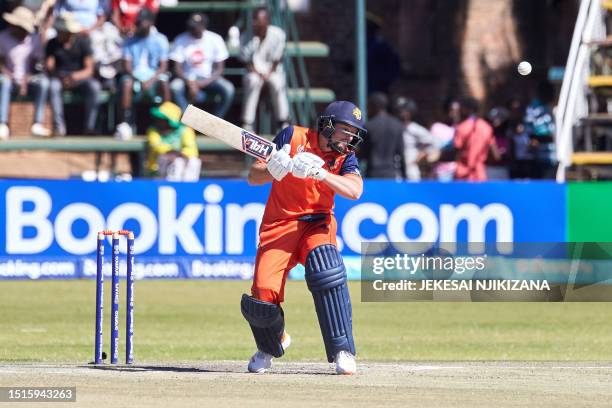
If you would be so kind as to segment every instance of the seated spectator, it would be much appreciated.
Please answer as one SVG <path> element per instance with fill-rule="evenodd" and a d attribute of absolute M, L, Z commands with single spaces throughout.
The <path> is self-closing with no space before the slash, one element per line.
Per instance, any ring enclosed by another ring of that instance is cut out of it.
<path fill-rule="evenodd" d="M 159 10 L 160 4 L 160 0 L 111 0 L 111 18 L 114 25 L 119 28 L 121 34 L 125 37 L 130 37 L 134 35 L 136 28 L 137 19 L 140 11 L 146 8 L 156 14 Z"/>
<path fill-rule="evenodd" d="M 149 148 L 148 168 L 151 173 L 172 181 L 195 181 L 199 180 L 201 165 L 194 131 L 180 122 L 182 111 L 178 106 L 170 102 L 166 102 L 151 109 L 153 124 L 147 131 L 148 144 Z"/>
<path fill-rule="evenodd" d="M 244 96 L 242 114 L 243 129 L 253 130 L 257 107 L 261 90 L 264 84 L 268 85 L 271 96 L 275 118 L 281 128 L 288 122 L 289 109 L 286 91 L 286 79 L 282 62 L 285 50 L 286 34 L 281 28 L 270 25 L 270 18 L 269 13 L 264 7 L 253 12 L 252 35 L 244 32 L 240 39 L 241 47 L 240 52 L 242 61 L 246 64 L 248 72 L 243 78 Z"/>
<path fill-rule="evenodd" d="M 170 99 L 167 73 L 169 44 L 166 36 L 153 29 L 156 14 L 145 8 L 138 13 L 137 28 L 134 36 L 125 41 L 123 55 L 125 75 L 121 79 L 120 83 L 121 101 L 120 112 L 123 116 L 123 121 L 117 126 L 115 137 L 122 140 L 126 140 L 132 138 L 132 109 L 133 95 L 138 100 L 142 97 L 147 97 L 156 102 L 161 100 L 166 101 Z"/>
<path fill-rule="evenodd" d="M 405 172 L 403 163 L 404 147 L 403 136 L 404 126 L 400 121 L 387 112 L 388 100 L 387 96 L 382 93 L 373 93 L 368 100 L 368 108 L 369 120 L 365 125 L 367 132 L 364 142 L 363 150 L 363 156 L 367 164 L 365 176 L 372 178 L 381 178 L 402 179 Z"/>
<path fill-rule="evenodd" d="M 409 180 L 416 181 L 421 180 L 421 173 L 419 168 L 419 164 L 424 158 L 428 161 L 435 161 L 438 151 L 436 141 L 431 133 L 424 127 L 413 121 L 417 111 L 417 106 L 413 99 L 403 97 L 399 97 L 396 101 L 395 106 L 396 113 L 404 125 L 403 139 L 404 145 L 405 178 Z"/>
<path fill-rule="evenodd" d="M 500 158 L 496 145 L 492 127 L 485 120 L 477 117 L 478 107 L 478 103 L 474 98 L 468 97 L 460 100 L 460 111 L 462 120 L 457 126 L 453 143 L 457 153 L 455 176 L 455 180 L 478 181 L 486 181 L 487 177 L 485 167 L 485 163 L 490 152 L 492 153 L 494 160 L 498 161 Z"/>
<path fill-rule="evenodd" d="M 71 13 L 74 19 L 80 26 L 82 35 L 87 35 L 102 26 L 106 20 L 106 17 L 103 0 L 57 0 L 54 9 L 54 14 L 56 17 L 67 12 Z"/>
<path fill-rule="evenodd" d="M 76 20 L 83 28 L 82 34 L 90 36 L 95 66 L 96 75 L 104 83 L 104 88 L 114 90 L 114 80 L 120 65 L 122 54 L 122 47 L 123 41 L 118 29 L 112 23 L 107 21 L 109 10 L 107 0 L 57 0 L 54 13 L 59 14 L 66 11 L 72 12 Z"/>
<path fill-rule="evenodd" d="M 116 87 L 115 82 L 115 77 L 120 70 L 122 65 L 123 43 L 123 39 L 120 34 L 118 29 L 110 22 L 105 22 L 102 26 L 90 33 L 90 38 L 92 43 L 93 57 L 96 68 L 97 77 L 101 80 L 104 89 L 108 89 L 114 92 Z"/>
<path fill-rule="evenodd" d="M 40 37 L 35 33 L 34 16 L 29 9 L 22 7 L 17 7 L 10 13 L 3 13 L 3 18 L 10 25 L 0 33 L 0 140 L 8 139 L 10 132 L 8 124 L 11 95 L 14 91 L 21 96 L 32 94 L 35 99 L 35 109 L 34 122 L 31 128 L 31 133 L 35 136 L 50 136 L 50 131 L 42 126 L 49 84 L 47 79 L 43 74 L 34 74 L 34 67 L 44 56 Z"/>
<path fill-rule="evenodd" d="M 56 18 L 54 26 L 58 33 L 56 37 L 49 41 L 46 48 L 46 67 L 50 80 L 50 101 L 53 112 L 54 134 L 62 138 L 66 133 L 66 125 L 63 107 L 63 90 L 71 90 L 83 97 L 85 110 L 84 121 L 84 134 L 94 134 L 99 105 L 98 100 L 98 94 L 100 90 L 100 84 L 94 77 L 94 69 L 93 54 L 89 37 L 80 35 L 82 28 L 71 13 L 63 13 Z"/>
<path fill-rule="evenodd" d="M 208 24 L 208 18 L 202 14 L 192 14 L 189 18 L 187 23 L 188 31 L 181 34 L 175 39 L 169 58 L 174 62 L 174 71 L 176 78 L 172 81 L 171 86 L 174 99 L 184 112 L 188 103 L 202 103 L 209 96 L 220 95 L 220 101 L 211 113 L 219 117 L 224 117 L 231 105 L 235 91 L 232 83 L 222 77 L 224 62 L 229 56 L 223 37 L 206 29 Z"/>

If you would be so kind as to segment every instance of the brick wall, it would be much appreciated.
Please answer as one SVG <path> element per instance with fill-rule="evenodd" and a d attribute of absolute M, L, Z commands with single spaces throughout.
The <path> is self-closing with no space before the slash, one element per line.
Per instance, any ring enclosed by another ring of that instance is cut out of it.
<path fill-rule="evenodd" d="M 32 125 L 34 117 L 34 106 L 32 102 L 11 102 L 9 117 L 9 127 L 11 131 L 11 138 L 20 137 L 30 137 L 30 129 Z M 48 129 L 52 129 L 52 117 L 50 108 L 47 104 L 43 124 Z"/>

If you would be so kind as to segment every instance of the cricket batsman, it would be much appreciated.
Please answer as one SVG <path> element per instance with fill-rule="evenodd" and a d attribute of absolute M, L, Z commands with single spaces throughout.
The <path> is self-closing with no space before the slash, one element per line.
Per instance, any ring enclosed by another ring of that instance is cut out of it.
<path fill-rule="evenodd" d="M 249 185 L 259 185 L 272 182 L 272 187 L 265 209 L 261 226 L 251 296 L 244 294 L 241 301 L 241 309 L 252 330 L 258 350 L 249 361 L 248 371 L 260 374 L 270 368 L 273 357 L 281 357 L 291 342 L 289 334 L 285 332 L 284 313 L 281 307 L 284 297 L 285 283 L 290 270 L 299 263 L 305 266 L 305 279 L 312 294 L 328 360 L 335 363 L 337 374 L 352 374 L 356 373 L 355 348 L 352 331 L 352 312 L 345 268 L 336 243 L 337 224 L 333 212 L 335 193 L 355 201 L 362 195 L 363 183 L 354 151 L 366 133 L 360 109 L 350 102 L 338 101 L 329 104 L 318 119 L 317 130 L 296 126 L 290 126 L 281 131 L 274 140 L 276 147 L 268 163 L 259 160 L 253 164 L 248 175 Z"/>

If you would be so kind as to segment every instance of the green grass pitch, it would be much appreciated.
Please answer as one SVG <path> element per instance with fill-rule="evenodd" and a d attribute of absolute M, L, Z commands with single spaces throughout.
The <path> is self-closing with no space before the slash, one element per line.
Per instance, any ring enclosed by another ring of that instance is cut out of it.
<path fill-rule="evenodd" d="M 375 361 L 491 360 L 612 360 L 612 303 L 360 303 L 359 282 L 353 282 L 350 287 L 353 298 L 355 335 L 359 359 Z M 135 360 L 140 363 L 209 360 L 247 360 L 254 351 L 254 345 L 249 328 L 240 313 L 239 304 L 240 295 L 250 289 L 250 281 L 178 281 L 137 281 L 135 292 Z M 74 281 L 13 281 L 0 283 L 0 362 L 62 362 L 85 363 L 93 360 L 95 281 L 78 280 Z M 289 360 L 324 361 L 323 345 L 310 294 L 304 282 L 288 282 L 284 307 L 288 331 L 294 342 L 283 359 Z M 104 344 L 107 355 L 110 335 L 110 285 L 105 282 Z M 121 360 L 124 360 L 125 332 L 125 284 L 121 281 L 120 330 Z"/>

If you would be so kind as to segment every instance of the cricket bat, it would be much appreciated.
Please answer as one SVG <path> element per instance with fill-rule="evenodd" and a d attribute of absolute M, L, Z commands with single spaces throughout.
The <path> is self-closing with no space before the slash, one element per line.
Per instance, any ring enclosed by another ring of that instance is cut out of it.
<path fill-rule="evenodd" d="M 245 130 L 220 118 L 190 104 L 183 114 L 181 120 L 182 123 L 192 128 L 201 134 L 215 138 L 244 153 L 267 162 L 274 151 L 275 145 L 273 142 Z"/>

